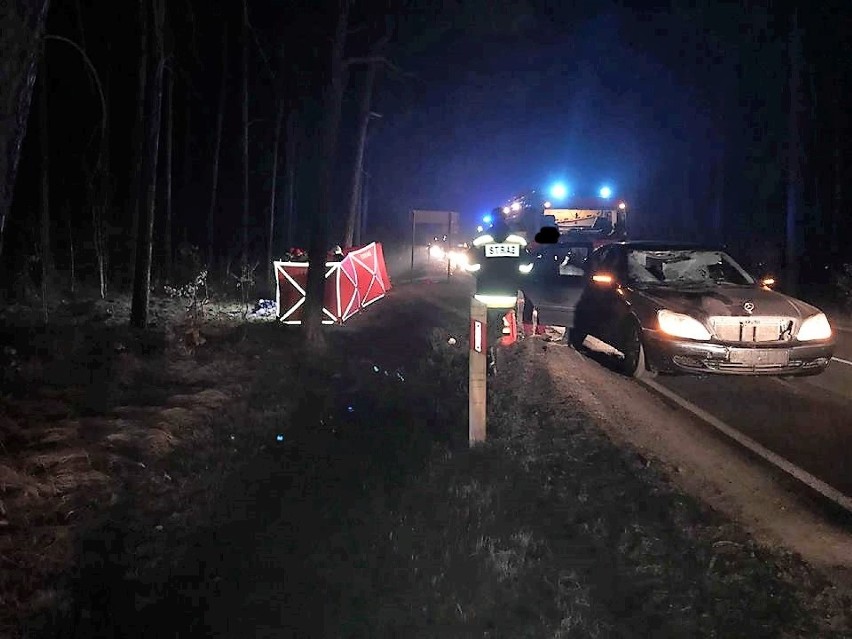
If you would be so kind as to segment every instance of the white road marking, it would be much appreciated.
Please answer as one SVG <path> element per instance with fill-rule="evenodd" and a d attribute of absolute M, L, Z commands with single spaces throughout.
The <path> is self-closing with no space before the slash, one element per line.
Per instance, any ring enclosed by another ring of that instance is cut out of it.
<path fill-rule="evenodd" d="M 819 493 L 848 512 L 852 514 L 852 499 L 837 490 L 829 485 L 748 437 L 709 413 L 656 382 L 652 380 L 640 379 L 641 383 L 672 401 L 685 410 L 706 423 L 710 425 L 773 465 L 792 476 Z"/>
<path fill-rule="evenodd" d="M 845 359 L 836 357 L 832 357 L 832 360 L 835 361 L 851 366 L 852 366 L 852 361 Z"/>

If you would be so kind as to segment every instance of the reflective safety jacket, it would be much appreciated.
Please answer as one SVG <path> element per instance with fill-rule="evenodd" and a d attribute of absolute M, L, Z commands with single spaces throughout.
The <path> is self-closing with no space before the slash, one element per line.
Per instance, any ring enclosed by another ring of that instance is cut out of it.
<path fill-rule="evenodd" d="M 515 305 L 518 290 L 521 286 L 522 278 L 532 271 L 533 260 L 526 248 L 527 242 L 521 235 L 509 232 L 496 237 L 489 233 L 482 234 L 474 240 L 468 256 L 466 269 L 474 274 L 477 280 L 476 297 L 492 308 L 510 308 Z"/>

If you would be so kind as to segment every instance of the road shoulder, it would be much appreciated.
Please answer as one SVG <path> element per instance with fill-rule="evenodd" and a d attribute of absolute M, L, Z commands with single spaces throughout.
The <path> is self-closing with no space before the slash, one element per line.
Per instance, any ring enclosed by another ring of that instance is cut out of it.
<path fill-rule="evenodd" d="M 810 564 L 821 569 L 837 583 L 849 583 L 852 578 L 852 535 L 837 524 L 828 521 L 814 510 L 779 474 L 681 411 L 668 405 L 648 390 L 636 383 L 620 377 L 565 345 L 549 344 L 541 353 L 541 361 L 559 392 L 578 400 L 595 419 L 600 428 L 616 443 L 628 445 L 659 465 L 674 485 L 741 523 L 760 543 L 785 548 L 800 555 Z"/>

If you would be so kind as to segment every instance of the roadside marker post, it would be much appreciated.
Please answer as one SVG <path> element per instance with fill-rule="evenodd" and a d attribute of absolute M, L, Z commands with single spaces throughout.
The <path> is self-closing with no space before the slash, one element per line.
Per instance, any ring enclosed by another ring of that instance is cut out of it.
<path fill-rule="evenodd" d="M 470 339 L 469 362 L 469 443 L 471 447 L 486 440 L 487 354 L 487 305 L 471 295 L 470 310 Z"/>
<path fill-rule="evenodd" d="M 451 280 L 451 260 L 450 256 L 453 243 L 453 212 L 448 211 L 447 213 L 448 217 L 447 224 L 448 229 L 446 250 L 447 264 L 447 280 Z"/>
<path fill-rule="evenodd" d="M 523 339 L 526 337 L 525 332 L 525 327 L 523 322 L 524 316 L 524 303 L 525 303 L 523 291 L 519 289 L 517 293 L 517 301 L 515 309 L 515 321 L 517 333 L 517 339 Z"/>

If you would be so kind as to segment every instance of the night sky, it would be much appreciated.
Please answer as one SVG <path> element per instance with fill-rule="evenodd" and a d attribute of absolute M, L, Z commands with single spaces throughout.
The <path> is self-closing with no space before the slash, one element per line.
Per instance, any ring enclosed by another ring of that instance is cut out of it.
<path fill-rule="evenodd" d="M 793 4 L 780 2 L 526 2 L 509 0 L 450 2 L 354 2 L 347 56 L 364 55 L 390 16 L 396 28 L 386 55 L 400 70 L 382 72 L 372 108 L 384 117 L 371 123 L 366 162 L 370 175 L 370 232 L 381 239 L 400 231 L 411 208 L 455 209 L 470 229 L 482 215 L 522 190 L 547 188 L 555 179 L 564 181 L 579 195 L 594 194 L 604 182 L 631 204 L 630 229 L 643 236 L 702 238 L 712 232 L 714 211 L 723 210 L 723 241 L 734 246 L 783 244 L 786 142 L 788 135 L 788 42 Z M 221 68 L 222 33 L 226 22 L 231 30 L 221 201 L 216 239 L 219 252 L 227 252 L 239 224 L 240 172 L 239 141 L 239 2 L 174 0 L 166 4 L 177 73 L 175 99 L 175 238 L 202 242 L 209 199 L 213 130 Z M 810 252 L 836 243 L 841 253 L 850 235 L 848 120 L 850 15 L 847 1 L 802 4 L 798 14 L 804 37 L 804 198 L 802 216 Z M 316 107 L 334 24 L 334 3 L 249 0 L 254 42 L 250 62 L 251 196 L 255 248 L 264 246 L 263 225 L 267 205 L 276 89 L 304 113 L 300 160 L 310 157 L 318 120 Z M 82 2 L 87 50 L 108 88 L 111 113 L 116 227 L 124 225 L 135 105 L 138 26 L 136 3 Z M 80 166 L 100 115 L 81 62 L 61 43 L 48 43 L 52 194 L 57 220 L 84 207 Z M 340 229 L 354 150 L 355 118 L 364 70 L 355 67 L 349 77 L 339 143 L 332 229 Z M 36 94 L 12 222 L 24 244 L 33 236 L 31 210 L 37 203 L 38 153 Z M 76 4 L 53 2 L 47 30 L 80 41 Z M 310 171 L 297 170 L 297 235 L 306 238 L 311 198 Z"/>

